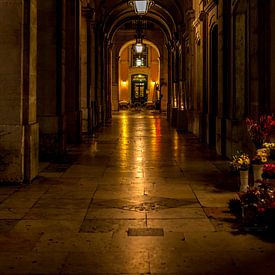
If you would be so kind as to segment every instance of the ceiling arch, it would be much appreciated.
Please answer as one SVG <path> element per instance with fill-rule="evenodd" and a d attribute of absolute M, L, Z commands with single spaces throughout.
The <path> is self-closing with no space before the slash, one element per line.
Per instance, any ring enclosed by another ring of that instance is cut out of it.
<path fill-rule="evenodd" d="M 130 19 L 131 18 L 120 18 L 113 22 L 113 24 L 107 34 L 107 39 L 111 41 L 112 41 L 117 31 L 126 23 L 132 20 L 138 20 L 139 18 L 140 17 L 135 16 Z M 145 19 L 144 16 L 142 20 L 147 20 L 149 22 L 155 23 L 160 29 L 162 31 L 167 42 L 173 39 L 173 34 L 169 28 L 165 23 L 164 21 L 158 20 L 157 20 L 153 17 L 148 17 Z"/>
<path fill-rule="evenodd" d="M 149 45 L 155 49 L 158 54 L 158 57 L 160 57 L 160 52 L 157 46 L 152 42 L 149 40 L 145 39 L 143 40 L 144 44 L 145 44 Z M 131 40 L 127 42 L 123 45 L 122 46 L 119 52 L 119 56 L 120 56 L 122 51 L 129 46 L 136 43 L 136 40 Z"/>
<path fill-rule="evenodd" d="M 142 20 L 146 20 L 155 24 L 161 29 L 167 42 L 174 39 L 174 34 L 178 32 L 178 26 L 184 22 L 183 14 L 183 10 L 184 12 L 182 1 L 176 0 L 171 0 L 161 1 L 155 0 L 155 5 L 151 7 L 148 13 L 144 16 L 142 16 Z M 102 0 L 100 1 L 94 1 L 97 2 L 97 19 L 102 18 L 102 29 L 106 36 L 108 40 L 112 40 L 117 30 L 121 28 L 125 23 L 139 18 L 135 13 L 132 7 L 128 4 L 128 0 Z"/>

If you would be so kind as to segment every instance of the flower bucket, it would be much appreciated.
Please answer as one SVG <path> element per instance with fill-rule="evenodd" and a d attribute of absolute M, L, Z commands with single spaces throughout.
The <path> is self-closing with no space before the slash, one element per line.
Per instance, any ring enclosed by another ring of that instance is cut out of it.
<path fill-rule="evenodd" d="M 271 187 L 275 188 L 275 178 L 266 178 L 265 182 L 271 186 Z"/>
<path fill-rule="evenodd" d="M 240 173 L 240 192 L 246 192 L 248 187 L 249 187 L 249 181 L 248 174 L 248 170 L 241 170 L 239 171 Z"/>
<path fill-rule="evenodd" d="M 254 186 L 258 185 L 255 182 L 258 180 L 262 180 L 263 166 L 263 164 L 253 164 L 252 167 L 253 165 L 253 170 Z"/>

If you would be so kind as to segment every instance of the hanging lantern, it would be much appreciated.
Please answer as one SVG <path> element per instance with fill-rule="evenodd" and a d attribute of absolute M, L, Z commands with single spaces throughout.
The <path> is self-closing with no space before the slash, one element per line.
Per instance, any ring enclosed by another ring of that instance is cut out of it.
<path fill-rule="evenodd" d="M 136 24 L 136 44 L 134 45 L 136 53 L 142 53 L 143 49 L 143 42 L 142 27 L 142 23 L 139 19 Z"/>
<path fill-rule="evenodd" d="M 136 53 L 142 53 L 143 49 L 143 44 L 142 43 L 138 43 L 138 41 L 135 45 L 135 49 Z"/>
<path fill-rule="evenodd" d="M 142 62 L 141 58 L 137 58 L 136 61 L 136 66 L 138 67 L 142 66 Z"/>
<path fill-rule="evenodd" d="M 130 0 L 128 3 L 132 6 L 134 7 L 135 13 L 141 16 L 141 15 L 145 15 L 148 11 L 150 7 L 154 4 L 154 1 L 152 0 Z"/>

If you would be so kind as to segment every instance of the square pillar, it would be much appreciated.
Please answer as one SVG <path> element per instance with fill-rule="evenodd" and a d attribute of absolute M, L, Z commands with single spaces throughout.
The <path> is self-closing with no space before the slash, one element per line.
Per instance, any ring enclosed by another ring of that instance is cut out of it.
<path fill-rule="evenodd" d="M 1 38 L 0 51 L 0 90 L 3 91 L 0 95 L 0 182 L 30 182 L 38 173 L 38 127 L 36 111 L 36 32 L 37 26 L 36 22 L 37 18 L 36 13 L 36 0 L 31 0 L 26 3 L 23 1 L 0 1 L 0 34 Z"/>

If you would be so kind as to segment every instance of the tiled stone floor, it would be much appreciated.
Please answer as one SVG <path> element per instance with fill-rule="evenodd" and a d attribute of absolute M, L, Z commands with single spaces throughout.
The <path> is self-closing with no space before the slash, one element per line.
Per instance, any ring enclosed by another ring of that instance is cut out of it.
<path fill-rule="evenodd" d="M 176 130 L 169 127 L 164 116 L 151 113 L 130 113 L 126 111 L 114 114 L 112 123 L 104 128 L 94 138 L 85 138 L 82 145 L 70 147 L 67 159 L 58 163 L 41 163 L 41 170 L 38 178 L 29 186 L 0 186 L 0 274 L 189 274 L 275 274 L 275 247 L 273 243 L 250 233 L 243 234 L 236 229 L 234 219 L 227 211 L 228 199 L 236 197 L 236 181 L 227 172 L 227 163 L 217 157 L 190 134 L 178 134 Z"/>

